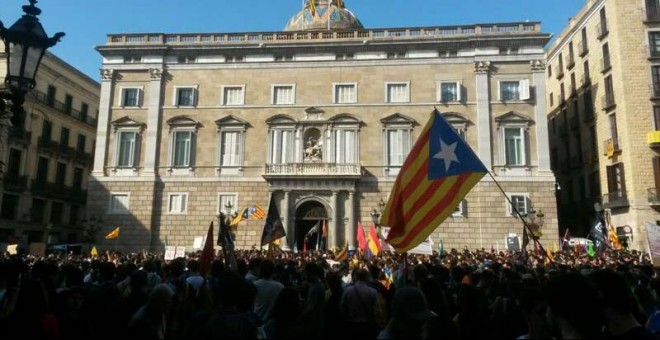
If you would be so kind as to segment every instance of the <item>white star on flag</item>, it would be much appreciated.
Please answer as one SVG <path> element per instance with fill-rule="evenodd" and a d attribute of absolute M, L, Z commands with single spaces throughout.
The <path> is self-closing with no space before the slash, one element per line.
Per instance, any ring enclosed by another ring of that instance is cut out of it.
<path fill-rule="evenodd" d="M 444 171 L 448 171 L 452 162 L 460 163 L 457 156 L 455 151 L 457 143 L 456 141 L 452 144 L 445 144 L 443 140 L 440 138 L 441 147 L 441 151 L 435 154 L 433 157 L 434 158 L 443 160 L 446 170 Z"/>

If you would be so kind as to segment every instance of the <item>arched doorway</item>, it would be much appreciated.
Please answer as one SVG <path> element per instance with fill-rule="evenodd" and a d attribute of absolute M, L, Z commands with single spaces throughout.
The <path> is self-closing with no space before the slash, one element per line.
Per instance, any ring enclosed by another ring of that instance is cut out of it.
<path fill-rule="evenodd" d="M 321 202 L 311 200 L 301 204 L 296 211 L 295 227 L 293 248 L 302 251 L 305 247 L 310 250 L 318 248 L 323 250 L 327 248 L 327 238 L 323 238 L 323 225 L 328 223 L 328 215 L 325 207 Z M 318 224 L 319 233 L 314 233 L 306 239 L 306 235 Z"/>

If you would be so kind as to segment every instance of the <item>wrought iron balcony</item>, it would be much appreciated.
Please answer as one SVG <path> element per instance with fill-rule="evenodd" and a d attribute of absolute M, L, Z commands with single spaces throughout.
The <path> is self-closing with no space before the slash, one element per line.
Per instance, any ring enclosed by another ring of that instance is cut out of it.
<path fill-rule="evenodd" d="M 609 33 L 608 22 L 607 20 L 602 20 L 597 26 L 597 37 L 600 41 L 602 39 Z"/>
<path fill-rule="evenodd" d="M 567 61 L 567 65 L 566 65 L 568 70 L 571 70 L 575 65 L 575 58 L 573 56 L 569 55 Z"/>
<path fill-rule="evenodd" d="M 648 195 L 648 199 L 649 205 L 654 206 L 660 206 L 660 189 L 656 188 L 649 188 L 647 191 Z"/>
<path fill-rule="evenodd" d="M 602 108 L 603 110 L 607 110 L 615 106 L 616 104 L 614 96 L 611 94 L 607 94 L 602 97 Z"/>
<path fill-rule="evenodd" d="M 611 59 L 610 57 L 600 58 L 601 69 L 601 73 L 602 73 L 606 72 L 612 68 Z"/>
<path fill-rule="evenodd" d="M 360 177 L 362 174 L 362 169 L 360 164 L 330 163 L 289 163 L 285 164 L 266 164 L 264 177 Z"/>
<path fill-rule="evenodd" d="M 622 151 L 620 145 L 619 139 L 617 138 L 610 138 L 606 140 L 605 140 L 603 144 L 604 155 L 610 158 L 614 156 L 616 154 L 621 152 Z"/>
<path fill-rule="evenodd" d="M 611 209 L 616 208 L 626 207 L 630 205 L 627 195 L 626 191 L 616 191 L 607 194 L 603 196 L 603 207 Z"/>
<path fill-rule="evenodd" d="M 584 56 L 589 52 L 587 42 L 583 40 L 580 40 L 578 44 L 578 52 L 581 58 L 582 57 Z"/>
<path fill-rule="evenodd" d="M 59 150 L 59 143 L 50 139 L 42 138 L 44 137 L 40 137 L 39 136 L 37 145 L 39 150 L 47 151 L 53 153 L 57 153 Z"/>
<path fill-rule="evenodd" d="M 80 111 L 67 106 L 63 103 L 48 97 L 47 94 L 33 89 L 28 97 L 33 99 L 62 113 L 72 117 L 75 119 L 79 120 L 92 127 L 97 127 L 97 120 L 94 118 Z"/>
<path fill-rule="evenodd" d="M 44 196 L 44 197 L 61 199 L 66 201 L 84 204 L 87 199 L 87 191 L 80 188 L 75 188 L 58 183 L 54 183 L 41 180 L 31 180 L 31 190 L 34 195 Z"/>
<path fill-rule="evenodd" d="M 16 176 L 8 174 L 3 178 L 3 190 L 13 192 L 24 192 L 27 188 L 28 176 Z"/>
<path fill-rule="evenodd" d="M 89 165 L 93 164 L 93 160 L 94 156 L 90 153 L 85 152 L 83 151 L 75 150 L 74 157 L 74 161 L 84 165 Z"/>
<path fill-rule="evenodd" d="M 560 64 L 558 67 L 556 77 L 559 81 L 560 80 L 564 77 L 565 74 L 563 69 L 563 65 Z"/>
<path fill-rule="evenodd" d="M 25 145 L 29 145 L 31 142 L 32 133 L 20 127 L 14 127 L 10 128 L 9 133 L 9 140 L 12 141 L 20 143 Z"/>

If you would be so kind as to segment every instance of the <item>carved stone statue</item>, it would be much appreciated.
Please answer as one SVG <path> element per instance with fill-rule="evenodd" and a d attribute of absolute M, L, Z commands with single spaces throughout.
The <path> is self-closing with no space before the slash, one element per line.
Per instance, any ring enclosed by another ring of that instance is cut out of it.
<path fill-rule="evenodd" d="M 322 143 L 313 137 L 310 136 L 306 141 L 305 150 L 305 156 L 303 160 L 313 162 L 322 162 Z"/>

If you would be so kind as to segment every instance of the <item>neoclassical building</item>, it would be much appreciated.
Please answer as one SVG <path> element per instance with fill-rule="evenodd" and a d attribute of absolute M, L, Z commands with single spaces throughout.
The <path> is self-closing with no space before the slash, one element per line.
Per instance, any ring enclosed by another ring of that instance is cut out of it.
<path fill-rule="evenodd" d="M 330 0 L 315 0 L 315 12 L 307 1 L 305 8 L 290 19 L 282 32 L 176 34 L 110 34 L 106 44 L 96 48 L 103 57 L 100 108 L 94 166 L 88 202 L 91 211 L 105 221 L 106 229 L 121 226 L 121 237 L 113 242 L 121 249 L 160 249 L 164 244 L 191 247 L 195 237 L 205 235 L 206 228 L 220 211 L 239 212 L 256 204 L 266 210 L 271 196 L 276 202 L 288 235 L 282 246 L 299 249 L 306 232 L 320 220 L 328 225 L 328 247 L 341 246 L 346 239 L 354 249 L 357 225 L 368 226 L 388 196 L 399 169 L 435 106 L 439 109 L 474 149 L 522 213 L 544 212 L 542 230 L 545 243 L 556 241 L 557 225 L 553 174 L 550 167 L 546 117 L 544 47 L 550 38 L 536 22 L 525 22 L 428 27 L 365 28 L 352 12 Z M 522 235 L 522 223 L 495 184 L 487 175 L 433 234 L 434 241 L 442 240 L 447 247 L 503 247 L 508 234 Z M 264 221 L 250 218 L 237 227 L 237 246 L 258 247 Z"/>

